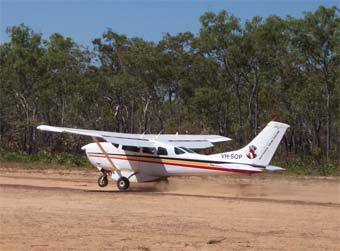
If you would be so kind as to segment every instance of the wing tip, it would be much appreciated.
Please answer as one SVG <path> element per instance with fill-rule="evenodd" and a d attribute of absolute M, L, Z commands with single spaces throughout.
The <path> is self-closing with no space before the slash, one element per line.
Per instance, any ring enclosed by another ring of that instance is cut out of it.
<path fill-rule="evenodd" d="M 42 131 L 46 131 L 59 132 L 63 132 L 63 130 L 62 130 L 57 127 L 46 125 L 40 125 L 36 127 L 38 128 L 37 129 Z"/>
<path fill-rule="evenodd" d="M 273 120 L 269 122 L 268 125 L 275 126 L 283 128 L 288 128 L 291 126 L 289 125 L 288 124 L 276 121 L 273 121 Z"/>
<path fill-rule="evenodd" d="M 38 128 L 36 129 L 40 130 L 44 130 L 49 126 L 47 125 L 40 125 L 36 127 Z"/>

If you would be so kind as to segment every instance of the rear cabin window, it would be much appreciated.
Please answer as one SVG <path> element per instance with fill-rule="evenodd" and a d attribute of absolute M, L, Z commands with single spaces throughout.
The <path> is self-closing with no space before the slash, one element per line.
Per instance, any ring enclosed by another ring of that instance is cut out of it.
<path fill-rule="evenodd" d="M 129 146 L 123 145 L 122 148 L 122 150 L 135 152 L 139 152 L 139 148 L 135 146 Z"/>
<path fill-rule="evenodd" d="M 168 155 L 167 150 L 166 149 L 162 147 L 158 147 L 157 154 L 158 155 Z"/>
<path fill-rule="evenodd" d="M 183 154 L 186 152 L 181 149 L 176 147 L 174 149 L 175 154 L 180 155 L 178 154 Z"/>
<path fill-rule="evenodd" d="M 151 147 L 143 147 L 142 150 L 143 153 L 150 154 L 155 154 L 156 150 L 155 148 Z"/>

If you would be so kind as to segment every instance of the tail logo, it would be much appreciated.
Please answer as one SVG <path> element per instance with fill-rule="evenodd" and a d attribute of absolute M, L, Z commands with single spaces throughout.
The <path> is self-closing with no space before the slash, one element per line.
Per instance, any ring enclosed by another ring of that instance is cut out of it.
<path fill-rule="evenodd" d="M 253 145 L 252 145 L 248 147 L 250 148 L 249 149 L 246 155 L 249 159 L 253 159 L 256 158 L 257 155 L 256 152 L 257 147 Z"/>

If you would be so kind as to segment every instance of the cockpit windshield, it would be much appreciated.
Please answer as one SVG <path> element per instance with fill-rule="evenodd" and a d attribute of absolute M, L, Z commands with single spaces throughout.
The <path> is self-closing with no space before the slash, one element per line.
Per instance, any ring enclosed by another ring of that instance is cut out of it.
<path fill-rule="evenodd" d="M 196 153 L 194 151 L 188 148 L 184 147 L 180 147 L 181 149 L 189 153 Z"/>
<path fill-rule="evenodd" d="M 184 150 L 177 147 L 175 147 L 174 150 L 175 154 L 178 154 L 176 155 L 180 154 L 184 154 L 186 152 Z"/>

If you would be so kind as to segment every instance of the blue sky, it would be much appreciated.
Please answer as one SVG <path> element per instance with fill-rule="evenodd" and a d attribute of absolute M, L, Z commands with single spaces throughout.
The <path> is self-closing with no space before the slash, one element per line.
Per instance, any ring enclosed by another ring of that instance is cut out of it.
<path fill-rule="evenodd" d="M 184 1 L 174 0 L 97 0 L 17 0 L 0 0 L 0 22 L 1 34 L 0 39 L 1 43 L 9 40 L 5 32 L 7 27 L 23 23 L 29 26 L 36 32 L 41 32 L 45 38 L 55 32 L 72 37 L 76 42 L 86 46 L 90 45 L 92 39 L 99 37 L 107 28 L 130 37 L 136 36 L 153 41 L 159 41 L 166 32 L 173 34 L 186 31 L 197 33 L 200 27 L 199 18 L 204 12 L 209 11 L 217 12 L 223 9 L 240 18 L 242 22 L 257 15 L 264 17 L 271 15 L 302 17 L 305 11 L 314 11 L 321 5 L 328 7 L 339 6 L 339 0 L 326 0 L 322 1 L 312 0 L 244 0 L 188 0 Z"/>

